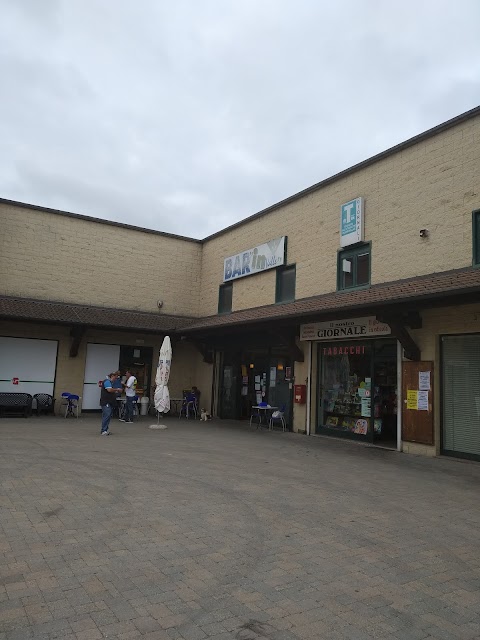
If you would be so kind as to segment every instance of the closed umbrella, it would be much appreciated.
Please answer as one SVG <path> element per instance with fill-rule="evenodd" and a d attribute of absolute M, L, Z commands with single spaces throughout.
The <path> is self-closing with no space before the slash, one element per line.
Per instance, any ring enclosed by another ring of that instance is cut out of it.
<path fill-rule="evenodd" d="M 159 359 L 155 381 L 156 383 L 156 388 L 154 396 L 155 409 L 160 413 L 167 413 L 170 409 L 170 399 L 168 386 L 171 365 L 172 353 L 171 342 L 169 336 L 165 336 L 160 350 Z"/>

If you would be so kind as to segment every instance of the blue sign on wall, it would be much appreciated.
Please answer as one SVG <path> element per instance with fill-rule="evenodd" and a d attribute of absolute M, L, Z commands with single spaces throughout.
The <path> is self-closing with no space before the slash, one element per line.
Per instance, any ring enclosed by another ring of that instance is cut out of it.
<path fill-rule="evenodd" d="M 340 237 L 341 243 L 341 248 L 355 243 L 363 241 L 364 237 L 364 233 L 363 198 L 360 197 L 341 205 Z"/>

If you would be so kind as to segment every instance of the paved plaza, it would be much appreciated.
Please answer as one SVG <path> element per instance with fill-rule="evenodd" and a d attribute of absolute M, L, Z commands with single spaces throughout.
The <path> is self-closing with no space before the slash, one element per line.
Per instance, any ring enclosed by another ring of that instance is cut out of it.
<path fill-rule="evenodd" d="M 149 430 L 150 417 L 128 426 L 115 420 L 112 437 L 101 437 L 99 416 L 70 419 L 38 417 L 0 420 L 0 640 L 54 639 L 71 640 L 202 640 L 405 639 L 480 639 L 480 464 L 446 459 L 427 459 L 335 440 L 253 429 L 240 422 L 165 420 L 166 431 Z"/>

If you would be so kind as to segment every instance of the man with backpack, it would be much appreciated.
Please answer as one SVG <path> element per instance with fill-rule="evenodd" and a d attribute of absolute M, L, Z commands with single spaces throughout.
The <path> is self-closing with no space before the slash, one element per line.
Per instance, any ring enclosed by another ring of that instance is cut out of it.
<path fill-rule="evenodd" d="M 113 382 L 116 377 L 116 373 L 110 373 L 103 382 L 101 388 L 100 405 L 102 409 L 102 416 L 101 435 L 106 436 L 110 435 L 109 426 L 116 400 L 117 394 L 122 392 L 122 390 L 112 386 Z"/>

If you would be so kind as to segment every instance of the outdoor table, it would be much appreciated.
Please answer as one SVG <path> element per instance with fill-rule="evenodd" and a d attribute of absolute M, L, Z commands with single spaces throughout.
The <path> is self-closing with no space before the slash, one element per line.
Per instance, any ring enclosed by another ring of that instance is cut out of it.
<path fill-rule="evenodd" d="M 170 401 L 172 413 L 177 414 L 179 413 L 181 406 L 183 402 L 183 398 L 170 398 Z"/>
<path fill-rule="evenodd" d="M 278 410 L 278 407 L 274 406 L 267 405 L 260 406 L 262 405 L 253 405 L 251 409 L 255 409 L 259 410 L 261 416 L 261 411 L 265 413 L 264 414 L 265 424 L 268 424 L 268 412 L 272 412 Z M 260 422 L 260 424 L 263 423 L 263 418 L 261 417 Z"/>

